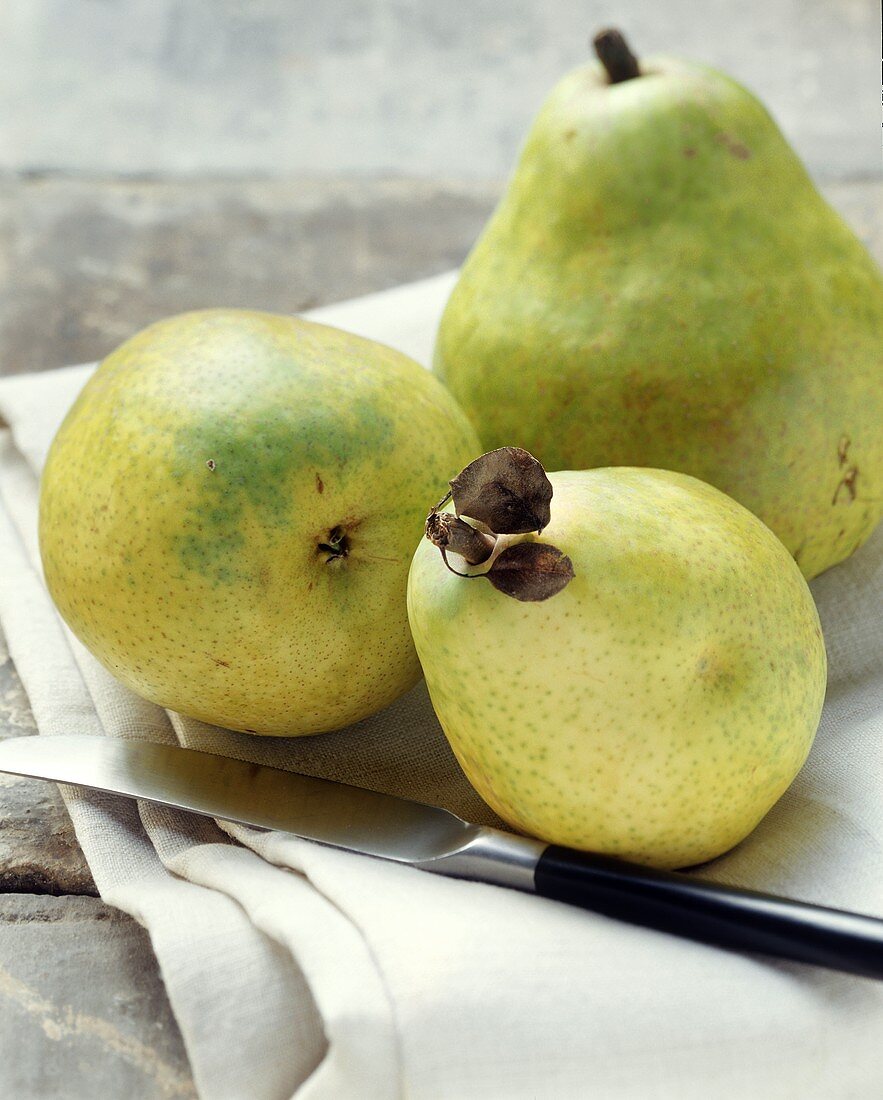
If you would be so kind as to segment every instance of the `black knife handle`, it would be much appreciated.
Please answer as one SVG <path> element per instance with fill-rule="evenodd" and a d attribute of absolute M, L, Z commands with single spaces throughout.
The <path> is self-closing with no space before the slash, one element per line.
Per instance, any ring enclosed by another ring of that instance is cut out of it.
<path fill-rule="evenodd" d="M 550 845 L 541 855 L 534 871 L 535 893 L 625 921 L 720 946 L 766 954 L 883 980 L 883 920 L 850 912 L 822 907 L 710 882 L 684 874 L 653 869 L 607 857 Z"/>

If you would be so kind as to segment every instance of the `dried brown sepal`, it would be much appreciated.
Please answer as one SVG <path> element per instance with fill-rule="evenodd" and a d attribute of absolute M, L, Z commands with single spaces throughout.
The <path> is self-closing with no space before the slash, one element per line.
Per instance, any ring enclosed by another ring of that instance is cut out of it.
<path fill-rule="evenodd" d="M 497 557 L 491 568 L 485 575 L 498 590 L 520 601 L 533 602 L 543 601 L 563 590 L 575 576 L 571 559 L 555 546 L 532 542 L 521 542 L 508 547 Z"/>
<path fill-rule="evenodd" d="M 440 550 L 458 554 L 472 565 L 482 564 L 491 556 L 496 542 L 495 538 L 474 528 L 463 520 L 449 513 L 439 513 L 433 510 L 427 518 L 425 528 L 426 537 Z"/>
<path fill-rule="evenodd" d="M 464 468 L 450 483 L 455 509 L 458 516 L 465 515 L 484 524 L 492 531 L 499 534 L 538 532 L 548 525 L 550 518 L 550 503 L 553 493 L 552 486 L 541 464 L 528 451 L 515 447 L 503 447 L 482 455 Z"/>

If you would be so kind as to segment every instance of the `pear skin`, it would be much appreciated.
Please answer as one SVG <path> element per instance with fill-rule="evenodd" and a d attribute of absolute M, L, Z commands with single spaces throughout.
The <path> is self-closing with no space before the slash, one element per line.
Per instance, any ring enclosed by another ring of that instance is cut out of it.
<path fill-rule="evenodd" d="M 73 632 L 120 681 L 151 701 L 208 722 L 257 734 L 302 735 L 345 726 L 385 706 L 417 681 L 420 671 L 408 628 L 405 599 L 408 568 L 440 470 L 452 476 L 476 451 L 475 433 L 452 398 L 431 374 L 397 351 L 333 328 L 270 313 L 225 309 L 184 314 L 156 323 L 130 339 L 105 360 L 84 388 L 53 442 L 42 478 L 39 543 L 49 591 Z"/>
<path fill-rule="evenodd" d="M 457 576 L 446 568 L 436 547 L 423 539 L 412 562 L 408 592 L 409 621 L 436 714 L 468 779 L 489 805 L 514 828 L 547 841 L 667 868 L 695 865 L 727 851 L 751 831 L 791 783 L 809 751 L 820 717 L 826 682 L 826 657 L 818 616 L 805 579 L 781 543 L 755 516 L 720 492 L 684 474 L 622 468 L 552 473 L 551 522 L 541 535 L 514 536 L 553 545 L 569 557 L 575 574 L 563 590 L 539 602 L 519 602 L 481 578 Z"/>
<path fill-rule="evenodd" d="M 868 537 L 883 509 L 883 279 L 869 254 L 821 196 L 762 104 L 734 81 L 706 67 L 666 58 L 641 61 L 639 77 L 611 84 L 601 64 L 588 64 L 567 75 L 550 95 L 532 126 L 508 189 L 468 259 L 444 312 L 435 352 L 434 366 L 473 421 L 487 450 L 511 443 L 528 449 L 550 470 L 632 465 L 684 471 L 718 487 L 753 511 L 779 536 L 809 578 L 848 556 Z"/>

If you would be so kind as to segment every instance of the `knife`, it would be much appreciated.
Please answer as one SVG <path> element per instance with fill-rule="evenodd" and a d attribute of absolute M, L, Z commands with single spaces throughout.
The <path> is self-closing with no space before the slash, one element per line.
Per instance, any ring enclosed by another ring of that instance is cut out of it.
<path fill-rule="evenodd" d="M 761 953 L 878 979 L 883 978 L 883 920 L 710 882 L 692 875 L 658 870 L 469 823 L 440 808 L 344 784 L 176 746 L 93 736 L 60 735 L 19 737 L 0 741 L 0 772 L 71 784 L 141 799 L 213 818 L 292 833 L 310 840 L 445 875 L 519 889 L 625 921 L 718 946 Z"/>

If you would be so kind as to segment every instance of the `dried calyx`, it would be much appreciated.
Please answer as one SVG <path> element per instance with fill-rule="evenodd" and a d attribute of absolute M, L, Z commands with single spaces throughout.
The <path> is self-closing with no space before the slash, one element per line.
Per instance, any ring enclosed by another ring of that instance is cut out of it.
<path fill-rule="evenodd" d="M 522 601 L 542 601 L 561 591 L 575 575 L 570 558 L 552 545 L 531 541 L 512 542 L 507 537 L 501 547 L 500 537 L 542 531 L 549 523 L 552 485 L 538 460 L 521 448 L 505 447 L 484 454 L 464 468 L 450 483 L 450 490 L 430 512 L 425 527 L 426 536 L 439 550 L 448 570 L 468 578 L 486 577 L 499 591 Z M 447 553 L 457 553 L 468 565 L 477 566 L 490 561 L 490 566 L 481 572 L 465 573 L 452 568 Z M 438 511 L 452 498 L 455 514 Z M 463 515 L 477 523 L 478 527 L 466 522 Z"/>
<path fill-rule="evenodd" d="M 528 451 L 515 447 L 505 447 L 484 454 L 465 467 L 449 484 L 457 516 L 465 515 L 483 524 L 497 534 L 540 532 L 549 523 L 552 487 L 541 464 Z"/>
<path fill-rule="evenodd" d="M 479 531 L 463 520 L 449 513 L 440 513 L 433 510 L 426 519 L 426 536 L 441 552 L 446 565 L 451 568 L 447 560 L 447 551 L 459 554 L 469 565 L 478 565 L 488 560 L 493 552 L 496 541 L 495 536 Z"/>

